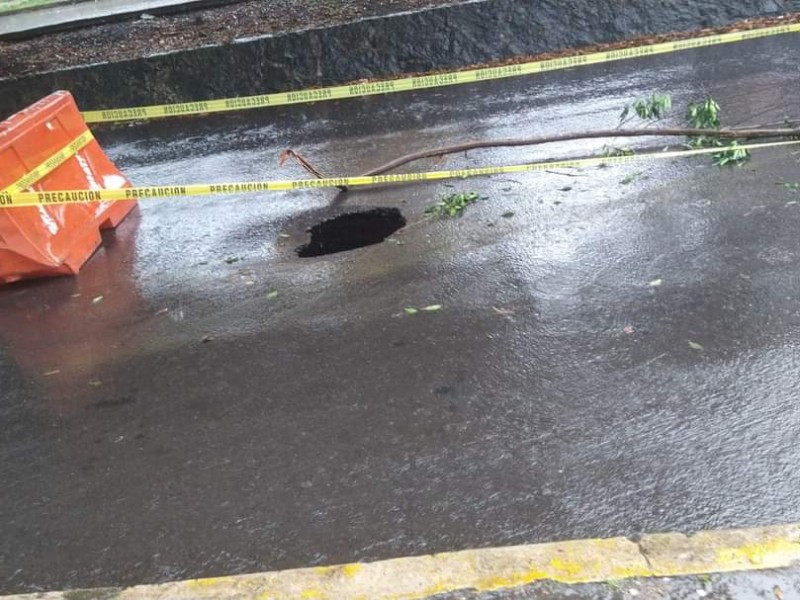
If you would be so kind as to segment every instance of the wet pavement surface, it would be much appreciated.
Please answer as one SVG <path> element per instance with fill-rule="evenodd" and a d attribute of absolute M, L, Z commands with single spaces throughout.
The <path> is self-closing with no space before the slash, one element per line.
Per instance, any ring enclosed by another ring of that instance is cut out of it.
<path fill-rule="evenodd" d="M 245 197 L 148 201 L 116 231 L 78 277 L 9 286 L 0 291 L 0 592 L 120 585 L 365 560 L 485 546 L 800 521 L 800 410 L 796 401 L 800 387 L 800 195 L 775 183 L 800 180 L 797 154 L 778 148 L 758 153 L 745 168 L 719 170 L 702 158 L 614 167 L 361 190 L 343 197 L 328 189 Z M 510 81 L 198 120 L 179 120 L 98 133 L 109 154 L 137 185 L 304 177 L 296 167 L 277 168 L 279 151 L 290 145 L 328 174 L 355 174 L 411 150 L 483 137 L 509 137 L 613 126 L 624 103 L 655 91 L 673 93 L 677 120 L 688 101 L 712 95 L 723 105 L 725 124 L 772 122 L 800 113 L 796 59 L 800 38 L 796 35 Z M 298 258 L 294 248 L 308 241 L 304 231 L 324 219 L 365 207 L 398 207 L 410 226 L 381 244 L 328 256 Z M 476 153 L 422 164 L 421 169 L 523 162 L 533 158 L 582 154 L 601 148 L 603 141 Z M 464 191 L 484 196 L 458 219 L 425 221 L 425 209 L 445 194 Z M 442 310 L 408 315 L 403 308 L 434 305 Z"/>

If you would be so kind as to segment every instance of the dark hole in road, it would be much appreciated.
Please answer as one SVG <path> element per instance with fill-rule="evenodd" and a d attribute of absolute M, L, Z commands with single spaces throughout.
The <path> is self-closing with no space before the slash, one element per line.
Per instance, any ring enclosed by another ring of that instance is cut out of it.
<path fill-rule="evenodd" d="M 377 208 L 370 210 L 345 214 L 322 222 L 308 230 L 311 235 L 310 242 L 297 248 L 297 255 L 302 258 L 322 256 L 355 249 L 380 243 L 392 234 L 406 225 L 406 220 L 397 208 Z"/>

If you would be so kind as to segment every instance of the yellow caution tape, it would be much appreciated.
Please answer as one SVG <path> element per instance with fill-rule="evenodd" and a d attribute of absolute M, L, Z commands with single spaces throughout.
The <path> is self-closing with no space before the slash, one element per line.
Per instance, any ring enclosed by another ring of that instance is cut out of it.
<path fill-rule="evenodd" d="M 642 57 L 779 35 L 800 32 L 800 23 L 797 23 L 641 46 L 509 65 L 367 83 L 359 83 L 289 92 L 184 103 L 89 111 L 81 113 L 87 123 L 116 122 L 225 112 L 351 98 L 448 86 L 491 80 L 496 80 L 570 68 Z"/>
<path fill-rule="evenodd" d="M 494 166 L 414 173 L 296 180 L 259 181 L 135 187 L 110 190 L 58 190 L 54 191 L 5 193 L 0 194 L 0 207 L 25 207 L 95 201 L 115 201 L 141 199 L 253 193 L 347 186 L 353 187 L 386 184 L 435 181 L 446 179 L 541 171 L 551 169 L 624 164 L 651 159 L 669 159 L 716 153 L 720 152 L 721 148 L 703 148 L 699 149 L 670 151 L 611 157 L 594 157 L 505 166 Z M 737 148 L 751 150 L 800 144 L 800 140 L 744 144 Z"/>
<path fill-rule="evenodd" d="M 0 198 L 5 196 L 26 190 L 38 181 L 42 179 L 72 157 L 94 139 L 93 134 L 88 129 L 66 146 L 55 153 L 14 183 L 4 189 L 0 190 Z"/>

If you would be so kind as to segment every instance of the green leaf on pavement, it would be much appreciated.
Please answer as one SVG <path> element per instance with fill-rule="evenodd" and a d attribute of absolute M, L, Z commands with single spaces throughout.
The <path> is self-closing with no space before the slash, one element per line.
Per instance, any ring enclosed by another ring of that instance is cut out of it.
<path fill-rule="evenodd" d="M 432 214 L 441 217 L 455 217 L 460 216 L 463 212 L 470 204 L 474 203 L 479 199 L 479 195 L 475 192 L 467 193 L 455 193 L 445 197 L 441 198 L 439 202 L 429 207 L 425 211 L 426 214 Z"/>
<path fill-rule="evenodd" d="M 434 312 L 438 311 L 442 309 L 442 305 L 436 304 L 434 305 L 430 305 L 423 308 L 422 310 L 428 312 Z"/>
<path fill-rule="evenodd" d="M 641 172 L 636 172 L 628 175 L 624 178 L 622 179 L 620 183 L 624 185 L 628 185 L 632 183 L 638 179 L 642 174 Z"/>

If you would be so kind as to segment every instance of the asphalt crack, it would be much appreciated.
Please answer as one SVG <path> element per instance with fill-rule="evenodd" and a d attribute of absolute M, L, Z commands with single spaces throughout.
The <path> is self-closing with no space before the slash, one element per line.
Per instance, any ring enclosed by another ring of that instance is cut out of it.
<path fill-rule="evenodd" d="M 642 557 L 643 557 L 647 564 L 647 566 L 650 571 L 650 576 L 654 576 L 654 569 L 651 561 L 646 551 L 643 547 L 641 543 L 641 538 L 632 540 L 636 545 L 638 551 Z"/>

